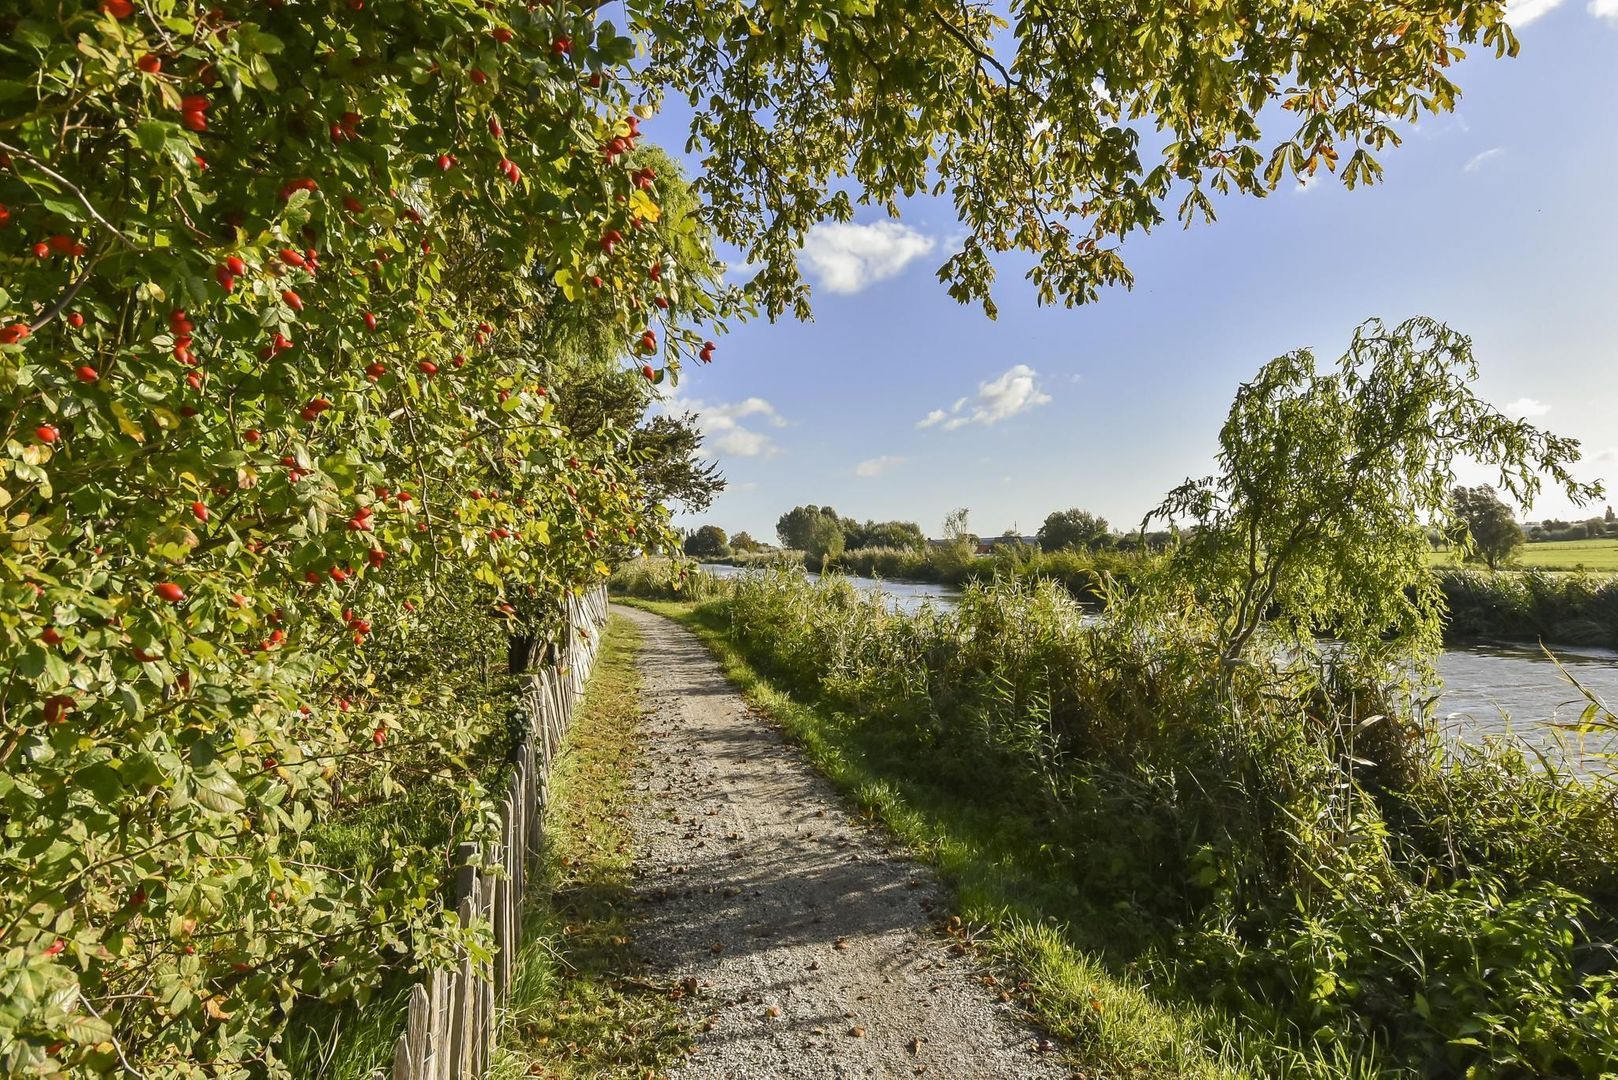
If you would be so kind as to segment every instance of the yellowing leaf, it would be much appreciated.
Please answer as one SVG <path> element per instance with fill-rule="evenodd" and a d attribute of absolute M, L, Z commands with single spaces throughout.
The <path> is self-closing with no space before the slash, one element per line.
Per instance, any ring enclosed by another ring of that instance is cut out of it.
<path fill-rule="evenodd" d="M 647 193 L 641 190 L 636 190 L 631 195 L 629 203 L 630 211 L 636 217 L 651 222 L 657 222 L 661 216 L 661 209 Z"/>
<path fill-rule="evenodd" d="M 556 272 L 554 276 L 555 283 L 562 291 L 567 300 L 571 302 L 577 300 L 578 296 L 575 277 L 571 270 L 564 269 Z"/>
<path fill-rule="evenodd" d="M 122 432 L 138 442 L 144 443 L 146 439 L 144 429 L 130 417 L 124 406 L 119 402 L 114 402 L 111 408 L 119 427 Z"/>

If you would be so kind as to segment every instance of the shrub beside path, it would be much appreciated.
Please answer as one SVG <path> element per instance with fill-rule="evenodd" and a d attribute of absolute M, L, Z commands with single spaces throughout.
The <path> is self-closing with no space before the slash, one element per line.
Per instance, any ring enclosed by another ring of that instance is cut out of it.
<path fill-rule="evenodd" d="M 1059 1056 L 1001 995 L 997 983 L 934 928 L 949 910 L 940 885 L 929 870 L 885 848 L 881 837 L 853 824 L 830 784 L 750 709 L 700 642 L 680 626 L 652 613 L 618 608 L 645 636 L 640 658 L 647 722 L 644 764 L 634 780 L 633 828 L 639 853 L 636 892 L 643 918 L 636 938 L 651 968 L 680 986 L 698 1029 L 695 1054 L 673 1074 L 679 1078 L 857 1077 L 1048 1078 L 1068 1076 Z"/>

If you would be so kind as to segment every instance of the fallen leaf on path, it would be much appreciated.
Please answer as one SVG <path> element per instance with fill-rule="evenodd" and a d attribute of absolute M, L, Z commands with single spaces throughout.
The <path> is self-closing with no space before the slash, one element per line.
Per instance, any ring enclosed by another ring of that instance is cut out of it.
<path fill-rule="evenodd" d="M 864 1027 L 856 1025 L 849 1030 L 849 1036 L 857 1038 L 863 1038 L 866 1032 Z"/>

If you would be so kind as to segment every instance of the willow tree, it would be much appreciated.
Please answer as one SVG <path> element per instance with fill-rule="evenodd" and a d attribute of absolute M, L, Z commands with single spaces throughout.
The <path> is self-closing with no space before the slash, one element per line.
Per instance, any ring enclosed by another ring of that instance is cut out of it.
<path fill-rule="evenodd" d="M 1578 443 L 1504 414 L 1476 396 L 1477 368 L 1469 338 L 1432 319 L 1414 318 L 1391 328 L 1374 319 L 1359 327 L 1343 357 L 1324 371 L 1307 348 L 1274 359 L 1240 389 L 1219 436 L 1218 474 L 1182 484 L 1150 515 L 1190 523 L 1192 530 L 1168 562 L 1168 582 L 1191 582 L 1215 620 L 1221 658 L 1230 666 L 1261 642 L 1309 652 L 1318 633 L 1328 631 L 1356 657 L 1398 656 L 1419 662 L 1439 645 L 1443 604 L 1437 580 L 1428 567 L 1427 523 L 1455 524 L 1451 489 L 1456 461 L 1466 456 L 1495 470 L 1499 486 L 1521 504 L 1531 503 L 1547 478 L 1578 505 L 1600 496 L 1600 486 L 1581 482 L 1570 471 L 1581 455 Z"/>

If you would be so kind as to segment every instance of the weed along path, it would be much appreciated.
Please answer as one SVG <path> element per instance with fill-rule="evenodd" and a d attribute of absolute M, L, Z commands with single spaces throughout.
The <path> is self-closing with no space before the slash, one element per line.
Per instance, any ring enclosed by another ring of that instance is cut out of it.
<path fill-rule="evenodd" d="M 632 824 L 638 856 L 635 891 L 642 908 L 636 944 L 655 973 L 684 988 L 684 1001 L 697 1025 L 696 1052 L 672 1073 L 677 1078 L 861 1077 L 1051 1078 L 1069 1075 L 1055 1052 L 1002 1001 L 995 983 L 933 928 L 946 911 L 939 885 L 927 869 L 885 850 L 880 839 L 852 824 L 829 784 L 752 712 L 699 640 L 676 624 L 646 611 L 615 609 L 640 628 L 645 741 L 643 762 L 634 779 Z"/>

